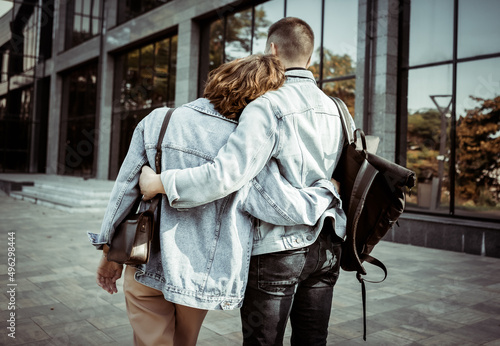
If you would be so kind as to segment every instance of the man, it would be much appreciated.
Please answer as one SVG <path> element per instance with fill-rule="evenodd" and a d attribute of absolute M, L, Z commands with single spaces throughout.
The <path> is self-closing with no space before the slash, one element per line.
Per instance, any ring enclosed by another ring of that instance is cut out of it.
<path fill-rule="evenodd" d="M 276 91 L 269 92 L 249 104 L 242 113 L 237 127 L 212 163 L 189 169 L 164 171 L 160 175 L 146 174 L 141 177 L 141 190 L 146 197 L 153 196 L 158 192 L 166 193 L 171 207 L 189 208 L 219 199 L 240 188 L 260 172 L 269 160 L 276 162 L 282 175 L 296 188 L 307 187 L 319 179 L 329 179 L 340 157 L 343 141 L 342 129 L 339 112 L 332 101 L 317 87 L 312 73 L 308 69 L 314 47 L 314 34 L 309 25 L 300 19 L 288 17 L 273 24 L 269 30 L 265 53 L 277 55 L 287 70 L 285 85 Z M 290 316 L 292 327 L 291 345 L 322 345 L 326 343 L 333 290 L 339 272 L 340 244 L 345 234 L 345 217 L 340 204 L 340 197 L 336 196 L 338 203 L 333 213 L 323 215 L 315 226 L 276 226 L 258 221 L 255 230 L 250 271 L 245 298 L 241 311 L 244 345 L 281 345 L 287 321 Z"/>

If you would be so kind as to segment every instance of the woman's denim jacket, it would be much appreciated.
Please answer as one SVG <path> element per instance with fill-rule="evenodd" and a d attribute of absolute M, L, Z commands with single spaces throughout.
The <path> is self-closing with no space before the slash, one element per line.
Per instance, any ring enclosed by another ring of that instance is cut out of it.
<path fill-rule="evenodd" d="M 202 166 L 183 170 L 169 170 L 162 172 L 162 182 L 172 207 L 193 207 L 222 197 L 238 189 L 255 176 L 269 160 L 277 164 L 283 177 L 295 187 L 303 188 L 322 178 L 330 179 L 340 157 L 343 141 L 342 127 L 338 110 L 332 100 L 318 88 L 311 72 L 303 69 L 294 69 L 286 72 L 287 79 L 284 86 L 277 90 L 268 92 L 248 105 L 244 110 L 240 118 L 238 127 L 213 161 Z M 302 225 L 286 227 L 260 222 L 255 233 L 253 255 L 293 249 L 307 246 L 314 242 L 322 228 L 324 219 L 331 216 L 335 231 L 341 239 L 345 236 L 346 216 L 342 209 L 339 195 L 335 194 L 337 203 L 324 215 L 314 227 L 307 227 Z M 194 194 L 194 190 L 202 193 Z M 355 127 L 352 120 L 351 127 Z"/>
<path fill-rule="evenodd" d="M 148 264 L 139 266 L 135 277 L 138 282 L 163 292 L 165 298 L 171 302 L 202 309 L 231 309 L 241 306 L 246 284 L 253 239 L 252 234 L 254 220 L 247 211 L 269 223 L 281 225 L 307 224 L 314 225 L 322 214 L 331 204 L 335 192 L 330 180 L 320 180 L 307 189 L 295 189 L 286 180 L 282 180 L 277 164 L 266 165 L 260 174 L 238 191 L 216 201 L 194 208 L 177 210 L 169 206 L 167 198 L 163 195 L 161 209 L 160 230 L 152 245 L 152 252 Z M 199 99 L 176 109 L 173 114 L 162 144 L 162 169 L 170 168 L 177 169 L 197 166 L 212 161 L 238 124 L 221 116 L 206 99 Z M 129 212 L 134 202 L 139 195 L 138 182 L 142 166 L 148 164 L 153 168 L 158 136 L 167 108 L 161 108 L 155 110 L 140 122 L 134 132 L 128 153 L 119 171 L 103 221 L 100 234 L 88 233 L 92 243 L 99 249 L 111 239 L 118 224 Z"/>

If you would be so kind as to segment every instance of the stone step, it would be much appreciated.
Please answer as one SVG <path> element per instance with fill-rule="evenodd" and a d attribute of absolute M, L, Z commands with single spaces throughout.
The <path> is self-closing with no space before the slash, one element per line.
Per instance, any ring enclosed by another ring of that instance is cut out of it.
<path fill-rule="evenodd" d="M 18 192 L 11 192 L 10 197 L 20 200 L 24 200 L 40 205 L 59 210 L 71 213 L 87 212 L 104 213 L 106 206 L 94 207 L 77 207 L 79 206 L 65 204 L 58 200 L 50 198 L 51 197 L 40 198 L 36 195 L 25 192 L 20 191 Z"/>
<path fill-rule="evenodd" d="M 45 200 L 60 204 L 79 208 L 96 207 L 106 207 L 109 200 L 110 192 L 91 193 L 93 192 L 88 190 L 85 194 L 77 189 L 71 189 L 68 187 L 53 188 L 49 185 L 44 185 L 40 186 L 37 184 L 31 187 L 24 186 L 21 192 L 16 192 L 25 196 L 42 200 Z"/>
<path fill-rule="evenodd" d="M 12 197 L 18 199 L 23 200 L 68 212 L 104 212 L 108 202 L 114 182 L 105 180 L 85 179 L 76 177 L 41 175 L 21 175 L 17 176 L 3 175 L 0 180 L 4 182 L 2 188 L 5 191 Z"/>

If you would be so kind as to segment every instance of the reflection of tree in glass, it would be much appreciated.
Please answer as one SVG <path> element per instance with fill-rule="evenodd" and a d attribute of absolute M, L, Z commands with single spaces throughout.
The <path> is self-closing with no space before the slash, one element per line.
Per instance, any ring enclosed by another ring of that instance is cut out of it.
<path fill-rule="evenodd" d="M 422 109 L 412 114 L 408 114 L 408 145 L 409 149 L 415 149 L 424 147 L 431 150 L 439 150 L 439 142 L 440 132 L 435 130 L 441 127 L 440 113 L 436 110 L 432 109 Z"/>
<path fill-rule="evenodd" d="M 252 13 L 251 9 L 248 9 L 227 17 L 226 32 L 225 58 L 225 62 L 231 61 L 235 59 L 249 55 L 251 52 L 251 41 L 252 35 L 251 31 L 252 25 Z"/>
<path fill-rule="evenodd" d="M 122 89 L 121 102 L 123 110 L 143 109 L 168 105 L 168 102 L 173 100 L 175 88 L 175 73 L 171 73 L 176 68 L 176 59 L 177 35 L 172 38 L 162 40 L 130 52 L 127 55 L 125 65 L 125 74 Z"/>
<path fill-rule="evenodd" d="M 355 74 L 355 64 L 352 60 L 351 56 L 347 55 L 336 55 L 324 47 L 323 54 L 323 79 L 325 80 L 331 78 L 347 76 Z M 355 88 L 355 78 L 354 78 L 344 80 L 324 83 L 322 89 L 328 95 L 338 97 L 343 100 L 346 104 L 351 114 L 354 114 Z M 319 72 L 320 67 L 318 61 L 310 66 L 309 70 L 311 70 L 316 78 L 319 78 L 320 73 Z"/>
<path fill-rule="evenodd" d="M 441 125 L 440 113 L 434 109 L 422 109 L 408 115 L 408 121 L 407 144 L 408 148 L 407 155 L 407 167 L 415 172 L 420 182 L 434 177 L 438 177 L 438 162 L 437 158 L 439 154 L 440 134 L 438 130 Z M 445 177 L 447 176 L 445 171 Z"/>
<path fill-rule="evenodd" d="M 222 64 L 223 50 L 225 48 L 225 61 L 227 62 L 251 54 L 252 40 L 252 8 L 238 12 L 233 15 L 227 17 L 225 28 L 223 20 L 217 20 L 212 23 L 210 27 L 209 62 L 209 69 L 213 70 Z M 267 36 L 267 29 L 271 23 L 266 17 L 266 11 L 262 8 L 258 9 L 256 8 L 254 12 L 254 38 L 261 38 Z"/>
<path fill-rule="evenodd" d="M 481 106 L 467 111 L 466 117 L 460 117 L 457 122 L 457 153 L 458 189 L 459 197 L 464 200 L 473 200 L 475 205 L 495 207 L 500 201 L 500 95 L 493 99 L 483 99 L 470 96 L 474 100 L 480 102 Z"/>

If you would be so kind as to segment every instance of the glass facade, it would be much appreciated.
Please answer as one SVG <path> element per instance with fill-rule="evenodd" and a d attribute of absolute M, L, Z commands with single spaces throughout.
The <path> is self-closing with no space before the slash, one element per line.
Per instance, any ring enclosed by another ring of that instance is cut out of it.
<path fill-rule="evenodd" d="M 1 51 L 0 59 L 1 57 L 1 62 L 0 69 L 1 67 L 0 76 L 0 83 L 6 82 L 8 79 L 9 67 L 8 69 L 9 63 L 9 49 L 4 47 Z"/>
<path fill-rule="evenodd" d="M 121 163 L 125 156 L 134 130 L 139 121 L 156 108 L 165 106 L 174 107 L 175 93 L 177 44 L 177 34 L 127 52 L 116 57 L 115 71 L 113 113 L 113 128 L 118 131 L 113 131 L 113 143 L 119 143 L 118 156 L 113 157 L 112 161 Z"/>
<path fill-rule="evenodd" d="M 493 16 L 500 11 L 500 1 L 483 1 L 479 7 L 475 1 L 457 0 L 425 0 L 412 2 L 404 11 L 410 11 L 409 34 L 409 60 L 403 68 L 403 75 L 408 75 L 407 114 L 407 166 L 418 174 L 417 193 L 408 197 L 408 208 L 417 211 L 490 219 L 500 219 L 500 71 L 500 40 L 496 33 L 500 30 L 500 26 Z"/>
<path fill-rule="evenodd" d="M 127 0 L 123 1 L 120 1 L 118 8 L 118 25 L 125 22 L 151 10 L 173 0 Z"/>
<path fill-rule="evenodd" d="M 59 163 L 58 172 L 60 174 L 89 177 L 93 176 L 95 172 L 94 158 L 96 150 L 95 146 L 96 124 L 97 76 L 97 63 L 92 63 L 76 69 L 66 74 L 63 81 L 64 87 L 61 122 L 60 127 Z"/>
<path fill-rule="evenodd" d="M 27 172 L 29 164 L 29 151 L 31 136 L 30 137 L 32 114 L 32 107 L 33 87 L 11 90 L 7 98 L 0 99 L 0 172 Z"/>
<path fill-rule="evenodd" d="M 38 11 L 38 7 L 36 7 L 37 10 L 30 16 L 25 25 L 22 31 L 23 33 L 23 72 L 32 69 L 35 65 L 37 61 L 37 50 L 36 52 L 37 44 L 37 26 L 38 22 L 37 19 Z"/>
<path fill-rule="evenodd" d="M 219 13 L 218 17 L 206 24 L 206 30 L 202 30 L 202 42 L 208 42 L 207 46 L 202 46 L 201 55 L 199 94 L 201 95 L 208 72 L 217 67 L 222 63 L 252 54 L 264 52 L 267 35 L 267 31 L 271 24 L 285 16 L 294 16 L 304 20 L 311 25 L 315 35 L 315 46 L 310 67 L 320 87 L 329 95 L 342 97 L 353 115 L 354 109 L 357 39 L 358 1 L 330 0 L 318 0 L 309 2 L 306 7 L 303 1 L 295 0 L 271 0 L 258 5 Z"/>
<path fill-rule="evenodd" d="M 101 22 L 100 13 L 103 0 L 67 0 L 66 19 L 66 50 L 80 44 L 98 35 L 101 30 Z"/>

